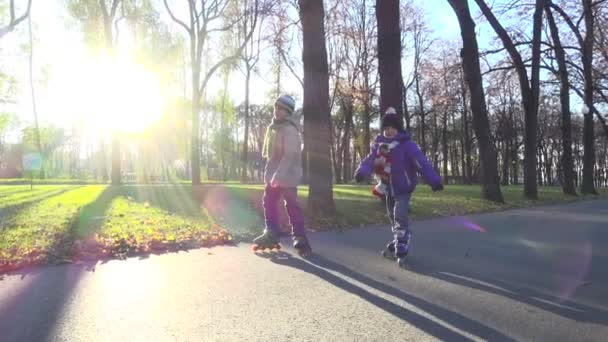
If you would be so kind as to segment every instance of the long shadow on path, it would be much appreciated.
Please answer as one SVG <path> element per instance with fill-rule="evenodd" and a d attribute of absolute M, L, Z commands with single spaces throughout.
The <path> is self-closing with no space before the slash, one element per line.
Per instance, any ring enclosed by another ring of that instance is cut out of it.
<path fill-rule="evenodd" d="M 313 255 L 306 260 L 296 258 L 285 252 L 262 255 L 277 264 L 295 268 L 314 275 L 341 289 L 359 297 L 436 338 L 440 340 L 451 341 L 468 341 L 470 338 L 431 319 L 390 301 L 327 271 L 331 270 L 353 279 L 365 285 L 383 293 L 400 299 L 421 310 L 446 322 L 463 331 L 477 336 L 485 340 L 513 341 L 515 340 L 501 332 L 455 312 L 431 303 L 422 299 L 379 282 L 318 255 Z"/>

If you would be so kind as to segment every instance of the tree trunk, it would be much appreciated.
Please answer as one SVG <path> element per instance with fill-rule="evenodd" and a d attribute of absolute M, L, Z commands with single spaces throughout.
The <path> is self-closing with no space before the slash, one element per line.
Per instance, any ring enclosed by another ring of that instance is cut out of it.
<path fill-rule="evenodd" d="M 343 151 L 342 160 L 342 168 L 343 174 L 342 179 L 345 184 L 353 177 L 350 175 L 351 165 L 351 160 L 350 147 L 351 135 L 353 123 L 353 98 L 349 96 L 343 100 L 344 118 L 344 132 L 342 144 L 342 153 Z"/>
<path fill-rule="evenodd" d="M 36 146 L 38 150 L 39 156 L 41 159 L 39 174 L 40 179 L 45 179 L 45 171 L 44 166 L 46 157 L 43 154 L 38 116 L 37 109 L 37 104 L 36 100 L 34 82 L 33 71 L 33 67 L 34 45 L 32 28 L 31 19 L 31 15 L 26 18 L 28 18 L 28 27 L 30 48 L 29 59 L 29 79 L 31 96 L 33 116 L 34 116 Z"/>
<path fill-rule="evenodd" d="M 249 116 L 249 107 L 250 85 L 251 71 L 248 62 L 246 66 L 245 91 L 245 98 L 244 119 L 245 123 L 244 132 L 244 138 L 242 150 L 242 163 L 243 165 L 241 177 L 241 182 L 245 183 L 248 179 L 247 174 L 248 152 L 249 132 L 249 127 L 250 123 Z"/>
<path fill-rule="evenodd" d="M 376 12 L 378 35 L 378 66 L 380 78 L 380 113 L 384 113 L 388 107 L 394 107 L 399 115 L 403 115 L 402 98 L 403 94 L 402 83 L 403 83 L 401 66 L 400 11 L 399 0 L 376 0 Z"/>
<path fill-rule="evenodd" d="M 120 138 L 117 132 L 112 133 L 111 151 L 112 155 L 111 170 L 111 185 L 121 185 L 121 157 Z M 114 35 L 112 22 L 113 20 L 114 11 L 108 12 L 104 1 L 101 6 L 103 15 L 104 35 L 106 48 L 111 55 L 114 49 Z"/>
<path fill-rule="evenodd" d="M 333 172 L 335 180 L 338 184 L 342 183 L 342 153 L 340 145 L 340 137 L 342 133 L 341 129 L 336 130 L 333 124 L 331 128 L 330 141 L 330 147 L 331 159 L 333 163 Z"/>
<path fill-rule="evenodd" d="M 402 78 L 403 99 L 403 107 L 405 123 L 405 128 L 409 133 L 411 130 L 411 114 L 410 114 L 407 102 L 407 90 L 404 83 Z"/>
<path fill-rule="evenodd" d="M 532 45 L 532 62 L 531 83 L 529 80 L 526 67 L 521 56 L 511 38 L 487 5 L 484 0 L 475 0 L 482 12 L 493 28 L 503 43 L 511 58 L 517 72 L 519 81 L 525 115 L 524 154 L 524 193 L 527 198 L 534 199 L 538 199 L 538 194 L 536 178 L 536 152 L 537 120 L 539 85 L 541 29 L 542 27 L 542 13 L 544 6 L 545 0 L 537 0 L 534 16 L 533 36 Z"/>
<path fill-rule="evenodd" d="M 371 106 L 368 99 L 369 95 L 366 95 L 366 100 L 364 104 L 363 123 L 363 147 L 363 152 L 364 157 L 370 153 L 371 137 L 370 124 L 371 110 Z"/>
<path fill-rule="evenodd" d="M 531 77 L 530 108 L 526 112 L 526 121 L 525 134 L 527 142 L 533 139 L 537 140 L 539 99 L 540 93 L 540 73 L 541 51 L 541 39 L 544 7 L 547 0 L 536 0 L 536 6 L 534 16 L 532 47 L 532 56 Z M 540 169 L 534 151 L 529 151 L 526 148 L 524 164 L 528 172 L 535 169 Z M 530 179 L 524 186 L 525 195 L 529 198 L 534 199 L 538 199 L 537 183 Z M 535 164 L 534 166 L 528 165 L 531 163 L 526 163 L 526 159 L 533 161 Z"/>
<path fill-rule="evenodd" d="M 469 123 L 468 114 L 467 103 L 466 80 L 463 74 L 461 85 L 462 103 L 463 111 L 462 115 L 463 137 L 462 149 L 463 155 L 463 162 L 462 166 L 463 172 L 463 183 L 470 184 L 471 182 L 472 167 L 471 154 L 472 147 L 471 146 L 471 141 L 469 133 Z M 461 69 L 464 70 L 464 65 L 462 65 Z"/>
<path fill-rule="evenodd" d="M 433 135 L 432 144 L 432 153 L 433 167 L 435 170 L 439 170 L 438 162 L 439 152 L 439 146 L 440 138 L 439 129 L 437 121 L 437 111 L 433 111 L 432 114 L 432 133 L 433 131 L 432 137 Z"/>
<path fill-rule="evenodd" d="M 450 161 L 452 170 L 452 175 L 455 180 L 459 180 L 461 176 L 459 166 L 458 143 L 459 142 L 455 137 L 452 139 L 451 150 L 451 157 Z M 451 118 L 452 130 L 456 136 L 457 129 L 455 117 L 455 111 L 451 111 Z"/>
<path fill-rule="evenodd" d="M 584 145 L 583 168 L 583 176 L 581 192 L 584 194 L 597 194 L 593 181 L 594 175 L 593 173 L 595 164 L 594 132 L 593 107 L 594 88 L 593 79 L 593 71 L 594 19 L 594 15 L 592 7 L 592 0 L 583 0 L 585 24 L 586 30 L 582 52 L 582 60 L 585 85 L 584 94 L 584 101 L 589 110 L 584 116 L 584 128 L 583 135 Z"/>
<path fill-rule="evenodd" d="M 463 42 L 463 48 L 461 52 L 463 63 L 465 78 L 471 94 L 471 107 L 473 115 L 473 124 L 479 147 L 480 153 L 480 161 L 482 193 L 483 198 L 501 203 L 504 201 L 500 188 L 497 165 L 497 154 L 490 136 L 490 129 L 479 61 L 479 54 L 474 22 L 471 16 L 467 1 L 448 0 L 458 18 Z"/>
<path fill-rule="evenodd" d="M 443 120 L 442 135 L 442 143 L 443 165 L 443 174 L 444 182 L 445 184 L 449 184 L 448 170 L 448 161 L 449 157 L 448 148 L 448 136 L 447 117 L 447 113 L 444 112 L 443 115 L 442 122 Z"/>
<path fill-rule="evenodd" d="M 502 185 L 505 186 L 509 185 L 509 172 L 508 172 L 510 164 L 509 163 L 510 146 L 509 141 L 508 139 L 505 139 L 505 142 L 503 150 L 503 155 L 502 176 Z"/>
<path fill-rule="evenodd" d="M 422 95 L 419 82 L 419 75 L 417 71 L 415 76 L 415 81 L 416 93 L 419 101 L 420 117 L 420 123 L 419 123 L 421 147 L 422 152 L 426 155 L 427 150 L 426 137 L 426 123 L 425 117 L 426 115 L 424 109 L 424 104 Z"/>
<path fill-rule="evenodd" d="M 536 156 L 537 158 L 537 163 L 538 167 L 536 173 L 537 171 L 537 180 L 538 184 L 542 186 L 544 185 L 543 178 L 543 174 L 542 169 L 544 164 L 543 163 L 542 153 L 543 149 L 542 142 L 539 142 L 538 144 Z"/>
<path fill-rule="evenodd" d="M 200 109 L 201 95 L 199 89 L 200 66 L 193 65 L 192 79 L 193 89 L 192 102 L 191 106 L 192 110 L 192 125 L 191 148 L 191 178 L 193 187 L 201 184 L 200 171 L 200 139 L 199 135 L 200 125 L 200 116 L 199 118 Z"/>
<path fill-rule="evenodd" d="M 553 43 L 556 58 L 558 64 L 560 83 L 561 119 L 562 143 L 562 158 L 561 162 L 563 174 L 563 181 L 562 186 L 564 194 L 576 195 L 576 190 L 574 182 L 574 167 L 572 153 L 572 129 L 571 125 L 569 77 L 566 62 L 565 52 L 562 46 L 557 26 L 554 19 L 552 11 L 548 3 L 545 3 L 545 10 Z"/>
<path fill-rule="evenodd" d="M 369 69 L 368 58 L 369 54 L 368 49 L 368 44 L 363 44 L 363 54 L 362 59 L 364 62 L 362 66 L 362 70 L 365 89 L 364 90 L 365 92 L 363 102 L 363 111 L 364 109 L 363 118 L 363 152 L 365 156 L 370 153 L 371 135 L 370 129 L 371 113 L 371 95 L 372 91 L 370 83 L 369 74 Z M 361 5 L 365 6 L 365 2 Z"/>
<path fill-rule="evenodd" d="M 303 54 L 302 58 L 304 71 L 304 99 L 303 103 L 305 143 L 308 147 L 308 172 L 310 188 L 309 189 L 308 208 L 314 216 L 326 216 L 335 214 L 335 204 L 333 198 L 331 164 L 329 147 L 330 133 L 329 86 L 327 56 L 324 27 L 324 11 L 323 0 L 298 0 L 303 33 Z"/>

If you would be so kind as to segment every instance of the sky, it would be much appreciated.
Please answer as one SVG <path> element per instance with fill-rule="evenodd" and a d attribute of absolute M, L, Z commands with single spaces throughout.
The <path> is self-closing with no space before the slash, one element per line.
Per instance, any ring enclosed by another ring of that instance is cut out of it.
<path fill-rule="evenodd" d="M 49 122 L 69 128 L 72 123 L 84 120 L 95 127 L 108 118 L 103 113 L 113 108 L 97 108 L 104 95 L 101 86 L 87 91 L 81 87 L 83 78 L 97 76 L 102 73 L 88 54 L 77 28 L 66 26 L 66 20 L 69 16 L 62 7 L 62 0 L 35 1 L 31 12 L 36 42 L 34 62 L 38 67 L 43 64 L 51 66 L 42 77 L 47 79 L 46 86 L 36 89 L 39 115 L 42 122 Z M 0 41 L 0 61 L 6 70 L 8 65 L 23 83 L 15 110 L 23 121 L 31 121 L 32 113 L 31 101 L 28 83 L 28 61 L 26 55 L 20 47 L 24 42 L 19 40 L 27 39 L 27 34 L 10 33 Z M 435 37 L 460 41 L 458 21 L 446 0 L 424 0 L 424 6 Z M 259 76 L 254 76 L 251 97 L 252 103 L 262 103 L 268 100 L 268 94 L 272 84 L 268 70 L 263 69 Z M 241 103 L 244 97 L 243 75 L 236 70 L 232 75 L 229 92 L 235 103 Z M 295 94 L 301 100 L 301 85 L 287 70 L 282 80 L 286 92 Z M 144 71 L 132 77 L 145 79 L 147 83 L 158 83 Z M 221 82 L 217 80 L 212 82 L 209 94 L 216 94 L 221 88 Z M 480 46 L 486 44 L 491 37 L 482 31 Z M 27 33 L 27 21 L 18 27 L 22 32 Z M 151 94 L 168 91 L 155 86 Z M 82 107 L 99 110 L 87 110 L 86 117 L 83 113 Z M 173 24 L 173 30 L 178 31 L 178 27 Z M 162 11 L 167 21 L 169 16 Z M 476 7 L 472 5 L 472 11 L 477 11 Z M 37 72 L 36 78 L 40 78 L 41 74 Z"/>

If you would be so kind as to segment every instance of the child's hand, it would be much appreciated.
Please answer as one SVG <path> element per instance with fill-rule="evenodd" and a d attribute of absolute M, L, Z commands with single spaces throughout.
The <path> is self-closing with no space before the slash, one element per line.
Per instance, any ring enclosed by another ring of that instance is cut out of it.
<path fill-rule="evenodd" d="M 444 190 L 444 188 L 443 184 L 439 183 L 439 184 L 434 186 L 433 188 L 432 186 L 432 190 L 433 192 L 442 191 Z"/>

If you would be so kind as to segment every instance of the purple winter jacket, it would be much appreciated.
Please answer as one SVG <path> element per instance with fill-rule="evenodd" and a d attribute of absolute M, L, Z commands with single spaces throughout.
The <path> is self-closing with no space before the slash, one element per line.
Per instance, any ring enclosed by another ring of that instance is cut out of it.
<path fill-rule="evenodd" d="M 431 187 L 438 186 L 441 182 L 441 178 L 429 162 L 416 143 L 410 140 L 410 134 L 404 131 L 399 133 L 393 138 L 389 139 L 381 135 L 377 136 L 369 154 L 361 163 L 357 171 L 366 178 L 370 177 L 373 171 L 374 167 L 373 163 L 376 157 L 377 151 L 380 144 L 385 143 L 389 144 L 395 141 L 400 143 L 391 150 L 391 192 L 393 196 L 397 196 L 405 194 L 410 194 L 415 190 L 418 179 L 417 173 L 419 172 L 423 178 Z"/>

